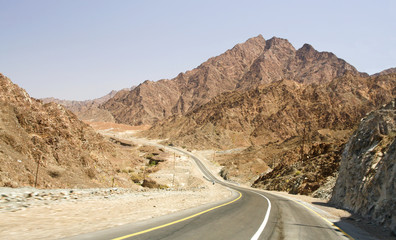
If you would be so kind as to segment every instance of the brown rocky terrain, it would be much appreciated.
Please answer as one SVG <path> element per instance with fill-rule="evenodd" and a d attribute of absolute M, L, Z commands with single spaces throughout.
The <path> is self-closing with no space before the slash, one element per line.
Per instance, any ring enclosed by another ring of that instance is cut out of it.
<path fill-rule="evenodd" d="M 267 41 L 260 35 L 246 41 L 245 43 L 239 44 L 219 56 L 211 58 L 193 70 L 182 73 L 170 80 L 165 79 L 156 82 L 146 81 L 129 92 L 121 92 L 99 107 L 111 112 L 117 122 L 134 125 L 151 124 L 168 117 L 175 115 L 183 115 L 197 108 L 222 93 L 233 91 L 237 89 L 251 89 L 265 83 L 269 83 L 284 79 L 289 79 L 303 84 L 320 83 L 326 83 L 337 77 L 341 76 L 348 70 L 354 75 L 366 76 L 367 74 L 359 73 L 353 66 L 338 58 L 332 53 L 316 51 L 313 47 L 307 44 L 297 51 L 287 40 L 274 37 Z"/>
<path fill-rule="evenodd" d="M 11 82 L 8 78 L 0 74 L 0 186 L 13 187 L 34 186 L 36 181 L 35 177 L 38 172 L 37 187 L 43 188 L 92 187 L 109 187 L 115 185 L 127 187 L 138 187 L 130 177 L 134 173 L 139 174 L 146 161 L 139 149 L 130 147 L 124 147 L 116 141 L 112 142 L 97 133 L 88 125 L 80 120 L 71 112 L 59 104 L 53 103 L 45 104 L 41 101 L 30 97 L 27 92 Z"/>
<path fill-rule="evenodd" d="M 153 126 L 146 134 L 152 137 L 166 138 L 170 142 L 180 145 L 208 148 L 215 147 L 221 149 L 228 149 L 236 147 L 244 147 L 252 145 L 263 145 L 276 142 L 282 142 L 292 137 L 301 136 L 305 131 L 316 136 L 315 132 L 322 129 L 341 130 L 351 130 L 365 114 L 393 98 L 396 86 L 396 74 L 373 77 L 362 77 L 348 73 L 326 84 L 318 85 L 314 84 L 308 85 L 298 83 L 294 81 L 284 80 L 260 86 L 252 90 L 244 91 L 239 90 L 221 95 L 184 116 L 174 116 Z"/>
<path fill-rule="evenodd" d="M 348 142 L 342 154 L 339 175 L 332 195 L 331 202 L 361 215 L 392 230 L 394 235 L 396 235 L 396 142 L 396 99 L 393 99 L 390 103 L 376 111 L 372 112 L 363 118 L 358 128 Z"/>
<path fill-rule="evenodd" d="M 243 148 L 239 151 L 216 152 L 216 159 L 224 168 L 222 174 L 229 180 L 252 184 L 256 187 L 293 193 L 308 194 L 325 198 L 330 198 L 340 162 L 340 152 L 359 121 L 366 113 L 375 109 L 396 96 L 396 74 L 367 77 L 347 73 L 325 84 L 312 84 L 308 85 L 286 80 L 262 85 L 252 90 L 225 93 L 183 116 L 175 116 L 156 124 L 143 134 L 153 137 L 165 139 L 169 143 L 190 148 L 211 148 L 224 149 Z"/>
<path fill-rule="evenodd" d="M 261 175 L 251 186 L 268 190 L 285 191 L 294 194 L 312 195 L 324 199 L 329 199 L 337 176 L 340 163 L 340 155 L 344 145 L 344 140 L 348 134 L 344 134 L 344 139 L 332 139 L 328 142 L 314 142 L 309 145 L 302 156 L 299 147 L 299 141 L 295 139 L 295 143 L 291 142 L 281 144 L 283 150 L 278 155 L 272 154 L 270 156 L 279 161 L 270 172 Z M 290 146 L 290 149 L 285 148 L 286 144 Z"/>

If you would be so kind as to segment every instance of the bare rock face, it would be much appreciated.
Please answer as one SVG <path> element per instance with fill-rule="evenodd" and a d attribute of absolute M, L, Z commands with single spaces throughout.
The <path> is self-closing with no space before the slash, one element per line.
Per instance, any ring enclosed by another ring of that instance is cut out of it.
<path fill-rule="evenodd" d="M 22 89 L 11 82 L 11 80 L 0 74 L 0 177 L 0 186 L 12 187 L 33 186 L 39 162 L 39 168 L 38 187 L 46 188 L 59 187 L 88 187 L 101 186 L 95 179 L 99 169 L 108 169 L 111 164 L 107 159 L 114 151 L 114 147 L 100 135 L 95 132 L 91 127 L 81 121 L 70 111 L 58 104 L 52 103 L 44 104 L 39 100 L 32 98 Z"/>
<path fill-rule="evenodd" d="M 316 140 L 314 144 L 309 144 L 308 149 L 301 160 L 300 150 L 297 143 L 295 147 L 282 152 L 283 156 L 277 156 L 277 159 L 281 159 L 280 163 L 276 165 L 272 171 L 262 175 L 253 183 L 253 187 L 269 190 L 286 191 L 292 194 L 296 194 L 311 195 L 330 180 L 335 178 L 340 162 L 340 152 L 343 145 L 343 141 L 339 139 L 333 139 L 332 143 L 318 142 Z M 328 198 L 331 193 L 331 189 L 326 189 L 326 193 L 323 193 L 323 188 L 321 198 Z"/>
<path fill-rule="evenodd" d="M 367 76 L 358 72 L 355 68 L 331 53 L 317 51 L 307 44 L 297 51 L 287 40 L 274 37 L 267 41 L 260 35 L 246 41 L 245 43 L 239 44 L 219 56 L 211 58 L 193 70 L 181 73 L 176 78 L 169 80 L 161 80 L 157 82 L 146 81 L 131 91 L 119 93 L 100 107 L 109 111 L 115 118 L 117 122 L 135 125 L 150 124 L 174 115 L 183 115 L 201 106 L 219 94 L 240 89 L 245 90 L 252 89 L 260 85 L 286 79 L 305 84 L 317 84 L 326 83 L 348 71 L 355 75 Z"/>
<path fill-rule="evenodd" d="M 63 105 L 64 106 L 78 116 L 79 119 L 82 120 L 96 122 L 115 122 L 114 118 L 109 111 L 99 108 L 99 105 L 107 101 L 111 98 L 115 96 L 118 91 L 113 90 L 108 94 L 100 98 L 94 99 L 95 100 L 78 101 L 62 100 L 54 98 L 48 98 L 40 99 L 45 103 L 49 103 L 51 102 Z"/>
<path fill-rule="evenodd" d="M 345 148 L 342 154 L 341 165 L 338 178 L 332 196 L 331 202 L 338 205 L 351 210 L 380 224 L 391 229 L 396 235 L 396 131 L 396 99 L 393 99 L 390 103 L 376 111 L 372 112 L 363 118 L 357 130 L 350 139 Z"/>

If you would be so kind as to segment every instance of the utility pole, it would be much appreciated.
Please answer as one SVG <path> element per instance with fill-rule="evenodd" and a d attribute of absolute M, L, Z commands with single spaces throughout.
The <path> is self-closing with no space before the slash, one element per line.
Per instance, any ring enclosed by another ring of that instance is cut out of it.
<path fill-rule="evenodd" d="M 187 161 L 188 169 L 187 184 L 187 188 L 189 188 L 190 182 L 190 175 L 191 167 L 190 156 L 188 156 L 188 163 Z"/>
<path fill-rule="evenodd" d="M 143 184 L 145 181 L 146 169 L 146 165 L 144 165 L 143 174 Z"/>
<path fill-rule="evenodd" d="M 112 189 L 114 187 L 115 179 L 115 172 L 112 179 Z"/>
<path fill-rule="evenodd" d="M 174 151 L 174 157 L 173 172 L 172 187 L 174 187 L 175 173 L 175 166 L 176 158 L 176 154 Z"/>
<path fill-rule="evenodd" d="M 306 131 L 306 123 L 304 123 L 304 127 L 303 131 L 302 140 L 300 153 L 301 155 L 300 154 L 300 159 L 303 163 L 304 158 L 303 160 L 304 150 L 305 139 Z"/>
<path fill-rule="evenodd" d="M 34 187 L 36 188 L 37 187 L 37 183 L 38 177 L 39 167 L 42 157 L 42 155 L 40 155 L 40 159 L 36 161 L 37 163 L 37 167 L 36 171 L 35 180 Z"/>
<path fill-rule="evenodd" d="M 306 122 L 305 121 L 304 126 L 302 138 L 302 140 L 300 154 L 300 159 L 303 163 L 304 159 L 304 150 L 305 142 L 307 141 L 308 148 L 311 148 L 312 141 L 311 138 L 311 124 L 310 122 Z"/>

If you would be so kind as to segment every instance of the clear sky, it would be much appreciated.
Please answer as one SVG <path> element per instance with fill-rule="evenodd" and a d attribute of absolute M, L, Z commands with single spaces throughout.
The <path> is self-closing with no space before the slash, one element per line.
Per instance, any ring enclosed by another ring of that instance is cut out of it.
<path fill-rule="evenodd" d="M 173 78 L 180 72 L 192 69 L 213 56 L 219 55 L 236 44 L 262 33 L 266 40 L 274 36 L 288 39 L 297 48 L 308 42 L 318 51 L 329 51 L 353 65 L 360 71 L 372 74 L 391 67 L 396 67 L 396 1 L 392 0 L 280 0 L 276 1 L 192 0 L 171 1 L 131 0 L 0 0 L 0 72 L 6 75 L 15 83 L 26 89 L 31 96 L 38 98 L 53 96 L 57 98 L 79 100 L 101 97 L 111 91 L 137 85 L 147 79 L 155 81 L 164 78 Z"/>

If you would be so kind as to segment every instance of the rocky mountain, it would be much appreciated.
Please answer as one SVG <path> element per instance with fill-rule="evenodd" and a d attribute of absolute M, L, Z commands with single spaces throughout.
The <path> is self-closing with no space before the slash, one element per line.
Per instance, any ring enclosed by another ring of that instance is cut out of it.
<path fill-rule="evenodd" d="M 135 87 L 130 88 L 126 88 L 119 91 L 114 90 L 102 97 L 96 99 L 90 100 L 80 101 L 66 100 L 62 100 L 54 98 L 46 98 L 40 99 L 45 103 L 53 102 L 64 106 L 78 116 L 80 120 L 96 122 L 115 122 L 114 118 L 110 112 L 104 109 L 100 109 L 99 106 L 107 101 L 113 97 L 119 92 L 125 91 L 129 91 Z"/>
<path fill-rule="evenodd" d="M 105 186 L 107 185 L 99 180 L 99 176 L 104 177 L 112 173 L 114 167 L 111 161 L 117 154 L 115 147 L 108 141 L 98 134 L 88 125 L 79 120 L 74 114 L 59 104 L 53 103 L 45 104 L 41 101 L 30 97 L 27 92 L 11 82 L 8 78 L 0 74 L 0 182 L 0 186 L 12 187 L 33 186 L 36 180 L 35 176 L 38 171 L 37 186 L 41 188 L 84 187 Z"/>
<path fill-rule="evenodd" d="M 126 123 L 133 125 L 150 124 L 174 115 L 183 115 L 199 107 L 220 94 L 240 89 L 244 90 L 251 89 L 260 85 L 286 79 L 305 84 L 318 83 L 326 83 L 348 71 L 355 75 L 366 76 L 366 74 L 359 73 L 353 66 L 338 58 L 332 53 L 316 51 L 312 46 L 306 44 L 297 51 L 287 40 L 275 37 L 267 41 L 260 35 L 246 41 L 245 43 L 239 44 L 219 56 L 211 58 L 193 70 L 182 73 L 170 80 L 165 79 L 156 82 L 146 81 L 131 91 L 119 93 L 100 107 L 110 111 L 117 122 Z"/>
<path fill-rule="evenodd" d="M 268 189 L 287 191 L 295 193 L 311 194 L 324 184 L 335 179 L 340 160 L 339 155 L 340 150 L 359 121 L 367 113 L 396 97 L 396 74 L 366 77 L 348 72 L 343 76 L 324 84 L 305 84 L 294 81 L 284 80 L 262 85 L 254 89 L 245 91 L 239 90 L 222 94 L 196 109 L 182 116 L 175 116 L 162 121 L 156 124 L 149 130 L 143 133 L 146 136 L 165 139 L 169 143 L 192 148 L 208 149 L 212 148 L 223 149 L 247 148 L 238 154 L 219 155 L 216 160 L 220 163 L 231 180 L 253 183 L 257 187 Z M 261 173 L 263 177 L 256 179 Z M 326 192 L 326 197 L 332 194 Z M 291 180 L 303 179 L 298 181 Z"/>
<path fill-rule="evenodd" d="M 199 107 L 183 116 L 174 116 L 154 125 L 148 133 L 151 137 L 167 138 L 174 143 L 208 148 L 213 147 L 229 149 L 235 147 L 267 144 L 271 142 L 283 141 L 294 136 L 300 136 L 304 130 L 313 133 L 321 129 L 343 130 L 352 129 L 365 114 L 393 98 L 396 90 L 396 74 L 373 77 L 362 77 L 349 72 L 343 76 L 321 85 L 314 84 L 308 85 L 288 80 L 283 80 L 259 86 L 252 90 L 243 91 L 239 90 L 219 95 L 206 104 Z"/>
<path fill-rule="evenodd" d="M 350 210 L 367 218 L 392 230 L 394 235 L 396 235 L 396 140 L 396 99 L 393 99 L 390 103 L 378 110 L 372 112 L 363 118 L 358 128 L 348 142 L 342 154 L 339 175 L 332 195 L 331 202 L 337 205 Z"/>

